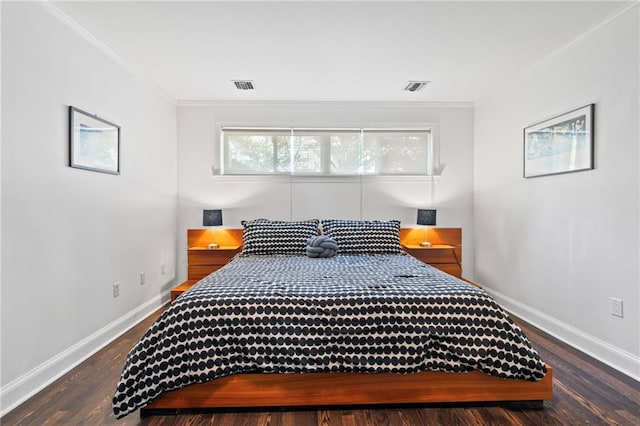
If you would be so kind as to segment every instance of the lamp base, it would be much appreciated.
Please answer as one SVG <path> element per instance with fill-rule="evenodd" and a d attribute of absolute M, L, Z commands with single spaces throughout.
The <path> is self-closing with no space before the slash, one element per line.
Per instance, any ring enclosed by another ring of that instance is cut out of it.
<path fill-rule="evenodd" d="M 211 243 L 206 246 L 210 249 L 215 249 L 219 248 L 219 245 L 216 243 Z"/>
<path fill-rule="evenodd" d="M 420 246 L 423 247 L 430 247 L 433 245 L 430 242 L 424 241 L 420 243 Z"/>

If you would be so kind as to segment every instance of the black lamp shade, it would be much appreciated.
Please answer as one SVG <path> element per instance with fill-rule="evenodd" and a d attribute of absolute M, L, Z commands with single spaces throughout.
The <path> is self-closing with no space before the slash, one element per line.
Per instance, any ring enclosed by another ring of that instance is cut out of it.
<path fill-rule="evenodd" d="M 223 224 L 222 217 L 222 210 L 203 210 L 203 226 L 220 226 Z"/>
<path fill-rule="evenodd" d="M 436 226 L 436 210 L 428 209 L 417 209 L 417 224 L 422 225 Z"/>

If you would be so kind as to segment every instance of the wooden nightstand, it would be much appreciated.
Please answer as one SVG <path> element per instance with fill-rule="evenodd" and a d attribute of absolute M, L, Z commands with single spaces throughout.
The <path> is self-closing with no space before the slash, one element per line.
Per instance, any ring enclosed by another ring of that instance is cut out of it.
<path fill-rule="evenodd" d="M 190 247 L 188 250 L 188 280 L 171 290 L 171 300 L 172 302 L 181 294 L 190 288 L 201 279 L 213 272 L 219 269 L 230 261 L 235 255 L 241 251 L 241 246 L 224 246 L 214 249 L 210 249 L 206 247 Z"/>
<path fill-rule="evenodd" d="M 235 255 L 241 251 L 240 246 L 221 246 L 215 249 L 210 249 L 206 247 L 190 247 L 188 250 L 188 280 L 199 280 L 219 269 L 230 261 Z"/>
<path fill-rule="evenodd" d="M 458 247 L 446 244 L 435 244 L 430 247 L 423 247 L 419 245 L 411 245 L 407 244 L 402 246 L 406 252 L 423 262 L 431 265 L 458 278 L 462 278 L 461 254 Z"/>

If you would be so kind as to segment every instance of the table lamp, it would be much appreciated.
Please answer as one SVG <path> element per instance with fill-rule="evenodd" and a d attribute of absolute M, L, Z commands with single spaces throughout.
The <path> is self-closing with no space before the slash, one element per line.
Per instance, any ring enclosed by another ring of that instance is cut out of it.
<path fill-rule="evenodd" d="M 417 225 L 436 226 L 436 209 L 417 209 Z M 420 245 L 422 247 L 431 247 L 432 244 L 430 242 L 426 241 L 427 237 L 427 228 L 425 228 L 425 241 L 421 242 Z"/>
<path fill-rule="evenodd" d="M 222 217 L 222 210 L 203 210 L 203 226 L 220 226 L 223 224 Z M 213 242 L 208 245 L 208 248 L 213 249 L 220 247 L 217 243 Z"/>

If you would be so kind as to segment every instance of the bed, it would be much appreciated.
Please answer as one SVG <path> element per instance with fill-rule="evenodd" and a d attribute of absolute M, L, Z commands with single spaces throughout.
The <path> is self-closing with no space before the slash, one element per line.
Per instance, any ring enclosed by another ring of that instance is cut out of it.
<path fill-rule="evenodd" d="M 399 222 L 335 221 L 338 229 L 349 228 L 347 234 L 329 233 L 344 251 L 328 258 L 311 258 L 300 252 L 300 244 L 306 245 L 311 233 L 317 233 L 318 221 L 306 221 L 301 233 L 299 222 L 255 222 L 245 223 L 243 252 L 221 269 L 204 278 L 170 305 L 129 354 L 113 399 L 114 413 L 119 419 L 141 407 L 143 415 L 162 409 L 342 405 L 488 401 L 539 401 L 551 398 L 552 369 L 546 366 L 521 330 L 485 291 L 421 262 L 401 251 Z M 332 231 L 331 223 L 323 220 L 323 230 Z M 261 231 L 252 235 L 252 224 Z"/>

